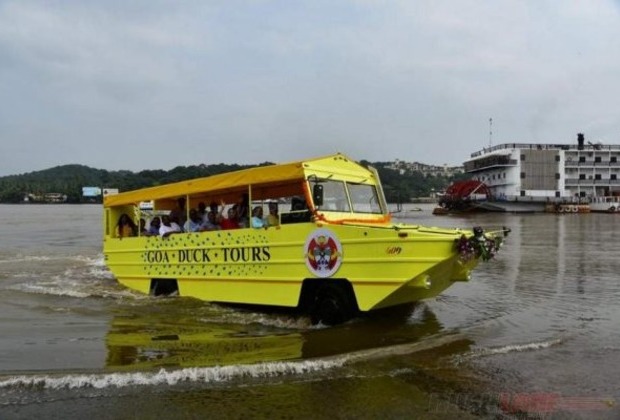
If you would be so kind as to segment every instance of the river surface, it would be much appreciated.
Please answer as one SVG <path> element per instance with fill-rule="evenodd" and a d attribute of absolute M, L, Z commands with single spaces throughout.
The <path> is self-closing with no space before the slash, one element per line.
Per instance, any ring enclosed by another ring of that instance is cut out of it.
<path fill-rule="evenodd" d="M 103 263 L 101 226 L 102 208 L 96 205 L 0 205 L 0 419 L 67 418 L 293 418 L 297 419 L 372 418 L 598 418 L 620 419 L 620 215 L 604 214 L 481 214 L 465 216 L 432 216 L 430 205 L 398 214 L 398 221 L 435 226 L 508 226 L 512 231 L 495 260 L 479 265 L 469 282 L 457 283 L 434 300 L 365 316 L 336 327 L 312 326 L 308 319 L 283 312 L 277 313 L 227 307 L 186 298 L 155 298 L 137 294 L 118 285 Z"/>

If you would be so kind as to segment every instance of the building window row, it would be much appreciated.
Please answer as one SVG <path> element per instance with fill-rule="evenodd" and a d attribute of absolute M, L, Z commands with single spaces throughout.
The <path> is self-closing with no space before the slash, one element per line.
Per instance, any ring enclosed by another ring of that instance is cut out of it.
<path fill-rule="evenodd" d="M 590 179 L 601 180 L 603 179 L 601 174 L 588 175 L 584 174 L 579 174 L 579 179 L 582 180 Z M 617 174 L 610 174 L 609 180 L 616 180 L 617 178 Z"/>
<path fill-rule="evenodd" d="M 506 172 L 499 174 L 493 174 L 486 177 L 485 176 L 479 177 L 478 176 L 478 181 L 482 182 L 486 181 L 497 180 L 506 179 Z"/>
<path fill-rule="evenodd" d="M 586 156 L 579 156 L 577 161 L 580 163 L 615 163 L 619 162 L 617 156 L 610 156 L 609 161 L 605 160 L 604 162 L 601 156 L 597 156 L 593 159 L 587 160 Z M 573 162 L 573 158 L 569 157 L 566 160 L 567 164 Z M 556 156 L 556 161 L 559 161 L 559 156 Z"/>

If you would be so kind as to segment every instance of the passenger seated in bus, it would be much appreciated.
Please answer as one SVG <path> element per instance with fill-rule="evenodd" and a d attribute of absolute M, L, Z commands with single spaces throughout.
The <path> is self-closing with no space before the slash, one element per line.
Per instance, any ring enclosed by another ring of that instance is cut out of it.
<path fill-rule="evenodd" d="M 175 222 L 171 221 L 170 217 L 164 214 L 161 218 L 161 225 L 159 229 L 159 235 L 163 238 L 167 237 L 172 234 L 181 232 L 180 226 Z"/>
<path fill-rule="evenodd" d="M 203 201 L 199 202 L 197 207 L 198 209 L 198 215 L 204 220 L 202 221 L 206 220 L 207 216 L 206 205 Z"/>
<path fill-rule="evenodd" d="M 186 201 L 185 197 L 181 197 L 177 199 L 177 206 L 175 209 L 171 210 L 169 214 L 171 221 L 175 221 L 179 226 L 183 226 L 187 220 L 186 209 L 185 205 Z"/>
<path fill-rule="evenodd" d="M 302 211 L 308 209 L 307 203 L 306 203 L 305 199 L 298 197 L 293 197 L 291 201 L 291 211 Z"/>
<path fill-rule="evenodd" d="M 223 217 L 223 213 L 225 204 L 222 200 L 221 204 L 221 208 L 218 209 L 218 204 L 214 201 L 212 201 L 209 206 L 210 207 L 210 211 L 214 213 L 216 223 L 219 224 Z M 207 216 L 208 218 L 208 214 L 207 212 Z"/>
<path fill-rule="evenodd" d="M 240 201 L 237 205 L 236 212 L 237 220 L 239 227 L 244 228 L 249 226 L 249 196 L 247 193 L 243 193 Z"/>
<path fill-rule="evenodd" d="M 216 222 L 216 216 L 213 211 L 209 211 L 207 214 L 206 220 L 203 221 L 200 231 L 212 231 L 219 230 L 221 229 L 220 225 Z"/>
<path fill-rule="evenodd" d="M 304 198 L 298 197 L 293 197 L 291 200 L 291 212 L 282 215 L 282 223 L 297 223 L 310 221 L 311 215 L 306 202 Z"/>
<path fill-rule="evenodd" d="M 237 205 L 235 205 L 228 209 L 228 217 L 221 220 L 220 225 L 221 229 L 224 230 L 237 229 L 240 227 L 238 222 L 237 219 L 237 213 L 236 211 Z"/>
<path fill-rule="evenodd" d="M 252 209 L 251 226 L 253 228 L 262 228 L 267 227 L 264 220 L 263 219 L 263 211 L 262 206 L 257 206 Z"/>
<path fill-rule="evenodd" d="M 139 225 L 139 235 L 142 236 L 148 236 L 148 231 L 146 228 L 146 222 L 144 218 L 140 218 Z"/>
<path fill-rule="evenodd" d="M 179 227 L 179 231 L 181 232 L 184 232 L 184 226 L 176 215 L 171 215 L 173 216 L 169 216 L 170 222 L 175 224 Z M 162 220 L 163 222 L 163 217 Z"/>
<path fill-rule="evenodd" d="M 268 203 L 269 213 L 266 218 L 266 225 L 269 226 L 279 226 L 280 222 L 279 216 L 278 213 L 278 203 L 276 202 L 272 202 Z"/>
<path fill-rule="evenodd" d="M 150 225 L 148 231 L 148 235 L 151 236 L 155 236 L 159 235 L 159 231 L 161 224 L 160 217 L 156 216 L 151 220 Z"/>
<path fill-rule="evenodd" d="M 198 210 L 192 208 L 189 213 L 189 220 L 185 223 L 184 228 L 184 232 L 196 232 L 200 231 L 203 224 L 203 220 L 199 216 Z"/>
<path fill-rule="evenodd" d="M 123 213 L 119 218 L 118 222 L 116 226 L 116 231 L 117 237 L 131 237 L 137 235 L 137 228 L 135 224 L 127 214 Z"/>

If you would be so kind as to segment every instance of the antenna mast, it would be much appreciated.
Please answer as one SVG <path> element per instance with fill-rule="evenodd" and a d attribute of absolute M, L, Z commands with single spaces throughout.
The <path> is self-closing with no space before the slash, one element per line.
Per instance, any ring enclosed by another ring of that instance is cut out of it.
<path fill-rule="evenodd" d="M 489 118 L 489 148 L 493 147 L 492 146 L 492 133 L 493 135 L 492 128 L 492 122 L 493 122 L 492 118 Z"/>

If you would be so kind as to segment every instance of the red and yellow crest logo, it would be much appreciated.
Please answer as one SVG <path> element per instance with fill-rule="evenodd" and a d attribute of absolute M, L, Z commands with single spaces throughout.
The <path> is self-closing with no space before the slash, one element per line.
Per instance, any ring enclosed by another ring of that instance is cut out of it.
<path fill-rule="evenodd" d="M 331 277 L 338 269 L 342 261 L 342 247 L 338 239 L 333 232 L 326 229 L 317 229 L 308 236 L 305 246 L 306 264 L 309 270 L 318 277 Z"/>

